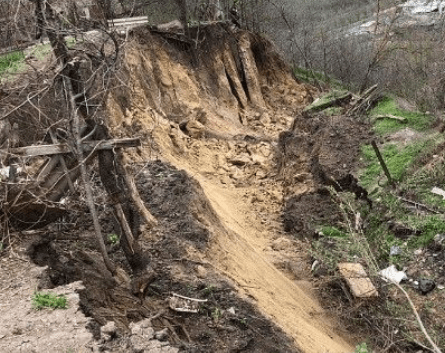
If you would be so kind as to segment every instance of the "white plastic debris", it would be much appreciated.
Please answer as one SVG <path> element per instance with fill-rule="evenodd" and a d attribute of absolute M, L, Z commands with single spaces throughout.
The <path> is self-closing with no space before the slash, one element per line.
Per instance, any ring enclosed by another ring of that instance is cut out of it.
<path fill-rule="evenodd" d="M 441 189 L 437 187 L 433 187 L 431 191 L 433 193 L 439 195 L 443 197 L 444 200 L 445 198 L 445 190 Z"/>
<path fill-rule="evenodd" d="M 312 273 L 316 268 L 320 262 L 317 260 L 315 260 L 312 265 L 311 268 Z"/>
<path fill-rule="evenodd" d="M 9 166 L 1 168 L 0 169 L 0 175 L 2 179 L 7 179 L 9 178 L 9 174 L 10 168 Z"/>
<path fill-rule="evenodd" d="M 7 167 L 0 168 L 0 179 L 8 179 L 10 174 L 10 166 L 5 166 Z M 22 168 L 21 167 L 17 167 L 15 172 L 17 175 L 22 173 Z"/>
<path fill-rule="evenodd" d="M 407 279 L 406 273 L 402 271 L 398 271 L 394 265 L 392 265 L 387 268 L 383 270 L 380 271 L 379 274 L 384 280 L 399 283 L 403 280 Z"/>
<path fill-rule="evenodd" d="M 394 256 L 402 254 L 400 253 L 402 252 L 400 247 L 395 245 L 393 246 L 391 246 L 390 251 L 390 256 Z"/>
<path fill-rule="evenodd" d="M 445 235 L 443 234 L 436 234 L 434 238 L 434 240 L 438 243 L 444 243 L 445 241 Z"/>

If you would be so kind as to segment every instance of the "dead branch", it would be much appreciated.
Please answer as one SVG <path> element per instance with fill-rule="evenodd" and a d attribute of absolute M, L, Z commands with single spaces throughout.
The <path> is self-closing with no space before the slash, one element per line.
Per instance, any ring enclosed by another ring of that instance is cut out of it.
<path fill-rule="evenodd" d="M 73 182 L 70 177 L 69 172 L 64 158 L 62 155 L 58 155 L 58 160 L 62 167 L 65 174 L 66 180 L 72 193 L 74 194 L 75 192 L 75 190 Z M 50 128 L 49 132 L 51 139 L 53 143 L 57 143 L 58 142 L 56 137 L 52 130 Z"/>
<path fill-rule="evenodd" d="M 374 120 L 385 119 L 389 119 L 396 120 L 402 122 L 406 122 L 406 118 L 392 115 L 390 114 L 381 114 L 383 115 L 378 115 L 372 116 L 373 121 Z"/>
<path fill-rule="evenodd" d="M 414 305 L 410 297 L 406 291 L 397 283 L 393 281 L 391 281 L 392 285 L 393 283 L 397 288 L 401 290 L 407 299 L 411 307 L 422 332 L 425 336 L 428 341 L 433 348 L 434 353 L 442 353 L 438 346 L 434 343 L 429 335 L 426 330 Z"/>
<path fill-rule="evenodd" d="M 371 105 L 372 101 L 376 98 L 375 92 L 378 86 L 377 84 L 376 84 L 367 89 L 366 91 L 362 93 L 360 97 L 352 104 L 348 111 L 348 115 L 352 115 L 361 114 L 368 110 Z"/>
<path fill-rule="evenodd" d="M 133 246 L 134 242 L 134 238 L 130 227 L 126 218 L 121 204 L 117 202 L 114 206 L 116 213 L 118 219 L 122 227 L 123 233 L 126 238 L 128 246 L 133 255 L 135 252 Z"/>
<path fill-rule="evenodd" d="M 79 164 L 82 181 L 85 187 L 87 202 L 93 221 L 97 242 L 105 264 L 108 270 L 113 274 L 116 272 L 116 268 L 109 258 L 106 249 L 99 222 L 94 203 L 94 200 L 83 156 L 84 152 L 82 143 L 80 117 L 76 106 L 74 90 L 69 71 L 63 78 L 63 84 L 64 84 L 69 108 L 70 120 L 73 124 L 73 132 L 77 159 Z M 45 28 L 49 38 L 53 51 L 56 56 L 59 63 L 62 67 L 66 67 L 68 60 L 68 51 L 61 34 L 57 32 L 57 21 L 53 12 L 50 6 L 46 6 L 46 13 L 42 10 L 42 16 L 45 20 Z M 54 27 L 51 27 L 48 21 L 51 20 Z"/>
<path fill-rule="evenodd" d="M 128 172 L 125 169 L 122 174 L 124 178 L 125 184 L 129 191 L 129 195 L 132 200 L 134 205 L 139 213 L 143 218 L 148 227 L 152 228 L 158 224 L 157 220 L 153 216 L 147 208 L 146 208 L 144 203 L 135 184 L 134 179 L 130 177 Z M 121 149 L 116 149 L 116 157 L 119 163 L 119 165 L 124 166 L 123 159 L 123 155 Z"/>
<path fill-rule="evenodd" d="M 191 301 L 200 302 L 206 302 L 209 300 L 205 299 L 200 299 L 192 298 L 184 296 L 181 295 L 173 292 L 171 294 L 176 297 L 187 300 Z"/>
<path fill-rule="evenodd" d="M 67 143 L 58 143 L 60 144 L 46 145 L 41 145 L 21 147 L 13 148 L 9 149 L 8 153 L 15 156 L 21 156 L 26 157 L 50 155 L 55 155 L 73 153 L 72 147 Z M 111 150 L 118 147 L 137 147 L 141 145 L 141 140 L 138 138 L 110 139 L 106 141 L 102 140 L 94 141 L 85 141 L 82 137 L 79 142 L 81 147 L 84 152 L 88 153 L 94 150 Z M 0 149 L 0 153 L 4 154 L 7 152 Z"/>
<path fill-rule="evenodd" d="M 432 209 L 426 205 L 421 203 L 416 202 L 402 197 L 398 197 L 398 199 L 404 202 L 414 205 L 415 207 L 419 207 L 424 209 L 427 211 L 437 214 L 441 214 L 442 213 L 436 210 Z"/>

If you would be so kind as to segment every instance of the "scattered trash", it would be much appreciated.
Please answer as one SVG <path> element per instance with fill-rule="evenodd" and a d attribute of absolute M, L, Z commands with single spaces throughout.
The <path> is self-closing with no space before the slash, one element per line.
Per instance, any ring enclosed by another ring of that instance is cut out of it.
<path fill-rule="evenodd" d="M 392 265 L 385 269 L 380 271 L 379 274 L 383 279 L 389 281 L 399 283 L 403 280 L 407 280 L 407 277 L 404 271 L 398 271 L 394 265 Z"/>
<path fill-rule="evenodd" d="M 391 246 L 390 251 L 390 256 L 393 256 L 400 255 L 402 251 L 400 247 L 395 245 L 393 246 Z"/>
<path fill-rule="evenodd" d="M 9 177 L 9 173 L 10 167 L 8 166 L 6 167 L 0 168 L 0 177 L 3 179 L 8 179 Z"/>
<path fill-rule="evenodd" d="M 422 231 L 415 229 L 411 228 L 399 222 L 392 221 L 388 221 L 387 224 L 388 224 L 388 228 L 397 238 L 405 240 L 409 238 L 414 235 L 420 235 Z"/>
<path fill-rule="evenodd" d="M 0 180 L 5 180 L 9 179 L 10 173 L 10 166 L 5 166 L 7 167 L 0 168 Z M 15 172 L 17 175 L 22 173 L 22 168 L 21 167 L 17 167 Z"/>
<path fill-rule="evenodd" d="M 368 276 L 362 265 L 358 263 L 340 263 L 338 266 L 340 273 L 345 280 L 349 287 L 354 297 L 358 298 L 377 297 L 378 293 L 376 289 L 371 281 Z"/>
<path fill-rule="evenodd" d="M 445 235 L 443 234 L 436 234 L 434 238 L 434 241 L 439 244 L 445 243 Z"/>
<path fill-rule="evenodd" d="M 101 336 L 104 341 L 110 341 L 117 336 L 117 328 L 114 321 L 110 321 L 105 324 L 107 325 L 102 326 L 100 332 L 101 330 Z"/>
<path fill-rule="evenodd" d="M 227 312 L 233 315 L 237 314 L 235 312 L 235 308 L 233 307 L 229 307 L 231 308 L 227 309 Z"/>
<path fill-rule="evenodd" d="M 433 193 L 439 195 L 443 197 L 444 200 L 445 198 L 445 190 L 441 189 L 437 187 L 433 187 L 431 191 Z"/>
<path fill-rule="evenodd" d="M 168 337 L 168 328 L 165 328 L 161 330 L 156 332 L 155 333 L 154 337 L 158 340 L 163 341 L 167 339 Z"/>
<path fill-rule="evenodd" d="M 316 268 L 320 262 L 317 260 L 315 260 L 312 265 L 311 268 L 312 273 Z"/>
<path fill-rule="evenodd" d="M 414 255 L 419 256 L 423 254 L 423 250 L 422 249 L 418 249 L 414 251 Z"/>
<path fill-rule="evenodd" d="M 437 289 L 442 290 L 444 290 L 445 288 L 445 286 L 443 285 L 437 285 Z"/>
<path fill-rule="evenodd" d="M 172 297 L 169 298 L 169 307 L 173 310 L 177 312 L 194 313 L 198 313 L 199 311 L 199 307 L 200 303 L 208 302 L 207 301 L 207 299 L 198 299 L 186 297 L 175 293 L 172 293 Z"/>
<path fill-rule="evenodd" d="M 419 283 L 418 288 L 420 290 L 423 295 L 425 295 L 432 291 L 436 286 L 435 282 L 433 280 L 427 279 L 419 279 Z"/>

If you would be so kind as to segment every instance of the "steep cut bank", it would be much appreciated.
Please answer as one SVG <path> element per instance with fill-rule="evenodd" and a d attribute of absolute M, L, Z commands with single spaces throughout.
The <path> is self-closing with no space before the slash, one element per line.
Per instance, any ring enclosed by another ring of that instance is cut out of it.
<path fill-rule="evenodd" d="M 280 173 L 278 135 L 291 127 L 301 110 L 311 100 L 312 88 L 296 82 L 285 64 L 268 41 L 249 32 L 233 30 L 227 26 L 219 24 L 192 30 L 191 41 L 169 34 L 150 33 L 148 29 L 136 29 L 124 49 L 119 87 L 108 97 L 107 106 L 113 136 L 144 136 L 145 145 L 138 153 L 125 155 L 128 163 L 143 163 L 158 158 L 184 170 L 200 184 L 207 199 L 204 206 L 191 211 L 191 216 L 208 231 L 208 237 L 203 240 L 205 247 L 189 247 L 188 256 L 209 266 L 233 281 L 241 294 L 257 305 L 261 312 L 271 319 L 289 335 L 303 352 L 350 352 L 354 349 L 335 327 L 335 322 L 326 317 L 309 289 L 301 289 L 298 283 L 278 269 L 276 265 L 281 258 L 304 258 L 305 254 L 284 254 L 293 250 L 294 242 L 284 234 L 280 217 L 283 205 L 283 179 Z M 309 154 L 304 153 L 296 163 L 301 175 L 292 182 L 293 195 L 305 194 L 314 190 L 316 182 L 311 174 Z M 147 234 L 147 238 L 156 241 L 154 234 Z M 176 197 L 185 197 L 179 193 Z"/>

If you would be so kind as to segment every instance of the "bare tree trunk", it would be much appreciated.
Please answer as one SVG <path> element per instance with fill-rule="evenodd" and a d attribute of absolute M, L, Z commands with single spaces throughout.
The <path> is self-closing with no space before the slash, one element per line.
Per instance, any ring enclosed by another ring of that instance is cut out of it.
<path fill-rule="evenodd" d="M 90 184 L 88 179 L 88 175 L 84 158 L 81 136 L 81 126 L 79 113 L 76 108 L 75 95 L 71 81 L 70 72 L 63 76 L 63 81 L 67 96 L 70 113 L 70 121 L 72 122 L 77 158 L 79 164 L 82 181 L 85 187 L 87 202 L 93 221 L 97 243 L 107 268 L 114 276 L 116 268 L 109 258 L 106 249 L 99 222 L 94 203 L 94 199 Z M 42 13 L 42 17 L 46 19 L 45 24 L 45 28 L 55 55 L 60 64 L 65 67 L 68 61 L 68 51 L 63 36 L 58 32 L 59 24 L 51 8 L 47 6 L 46 13 Z M 42 0 L 36 0 L 40 5 L 43 10 Z"/>
<path fill-rule="evenodd" d="M 185 35 L 189 38 L 188 18 L 187 0 L 175 0 L 179 9 L 179 19 L 182 24 L 184 28 Z"/>

